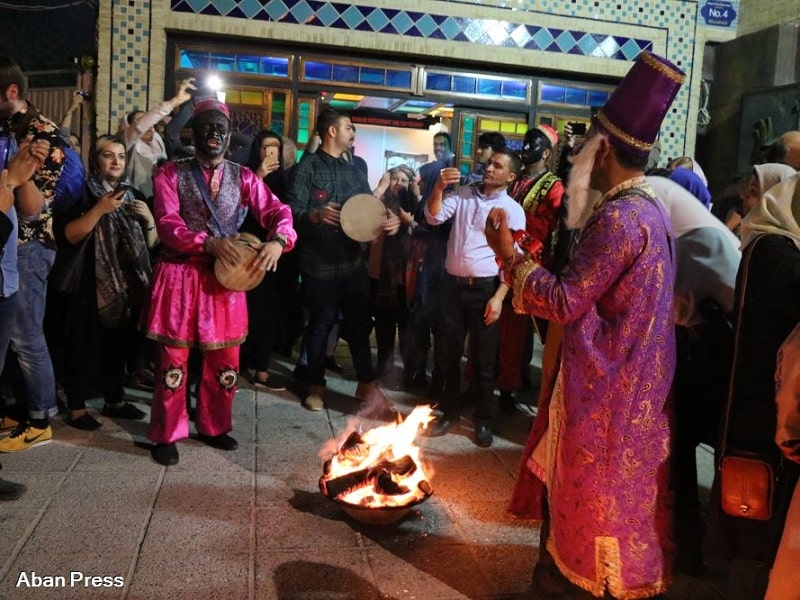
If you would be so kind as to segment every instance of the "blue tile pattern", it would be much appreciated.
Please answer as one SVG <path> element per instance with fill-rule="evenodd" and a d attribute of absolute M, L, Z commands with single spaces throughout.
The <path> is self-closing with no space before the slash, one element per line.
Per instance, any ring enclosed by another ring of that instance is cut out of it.
<path fill-rule="evenodd" d="M 454 18 L 446 14 L 424 13 L 318 0 L 273 0 L 259 3 L 252 0 L 171 0 L 172 11 L 232 18 L 243 18 L 320 27 L 472 43 L 494 46 L 605 58 L 629 62 L 642 51 L 654 48 L 652 40 L 644 38 L 621 38 L 574 29 L 557 29 L 517 22 L 477 18 Z"/>
<path fill-rule="evenodd" d="M 169 6 L 173 12 L 216 16 L 223 20 L 242 19 L 348 31 L 405 36 L 412 45 L 415 40 L 476 43 L 492 47 L 504 47 L 548 53 L 536 61 L 544 68 L 559 70 L 560 56 L 566 54 L 579 58 L 603 59 L 616 63 L 630 61 L 644 48 L 663 52 L 689 75 L 662 127 L 662 157 L 683 155 L 688 136 L 694 135 L 689 112 L 689 98 L 699 74 L 692 74 L 697 32 L 705 26 L 700 5 L 707 5 L 710 0 L 426 0 L 427 12 L 404 10 L 402 2 L 384 1 L 381 7 L 360 6 L 356 1 L 329 2 L 324 0 L 111 0 L 112 39 L 109 47 L 100 50 L 115 58 L 110 73 L 109 125 L 133 107 L 147 107 L 151 70 L 146 66 L 151 59 L 151 35 L 163 35 L 162 24 L 151 22 L 154 4 Z M 475 6 L 498 14 L 495 19 L 471 17 L 465 6 Z M 625 26 L 624 36 L 613 29 L 616 24 Z M 586 65 L 585 72 L 595 71 L 595 67 Z M 739 0 L 729 0 L 738 10 Z M 209 30 L 220 32 L 214 24 Z"/>
<path fill-rule="evenodd" d="M 142 67 L 149 60 L 151 0 L 140 0 L 134 3 L 127 0 L 112 0 L 111 45 L 110 51 L 115 59 L 110 62 L 109 132 L 116 131 L 117 121 L 135 108 L 147 107 L 148 101 L 149 70 Z"/>

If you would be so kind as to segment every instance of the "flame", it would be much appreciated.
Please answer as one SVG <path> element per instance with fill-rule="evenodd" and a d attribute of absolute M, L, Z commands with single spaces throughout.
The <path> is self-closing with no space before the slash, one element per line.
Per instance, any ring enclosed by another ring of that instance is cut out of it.
<path fill-rule="evenodd" d="M 425 427 L 434 419 L 431 406 L 417 406 L 404 420 L 367 430 L 360 435 L 364 443 L 349 451 L 343 448 L 331 457 L 324 480 L 328 481 L 356 471 L 378 466 L 381 462 L 388 461 L 392 462 L 408 457 L 412 459 L 416 467 L 413 472 L 406 475 L 392 475 L 392 481 L 407 488 L 408 493 L 388 495 L 378 492 L 370 485 L 355 488 L 337 496 L 337 500 L 357 506 L 381 507 L 404 506 L 421 499 L 427 495 L 424 489 L 431 489 L 422 483 L 430 481 L 427 471 L 420 459 L 420 448 L 413 443 L 421 427 Z"/>

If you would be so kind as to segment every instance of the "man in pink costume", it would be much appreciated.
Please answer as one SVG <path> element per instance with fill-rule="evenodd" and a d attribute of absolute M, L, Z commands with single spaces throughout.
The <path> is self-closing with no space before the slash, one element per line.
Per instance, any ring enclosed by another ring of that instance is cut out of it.
<path fill-rule="evenodd" d="M 154 214 L 163 248 L 154 272 L 151 302 L 147 317 L 147 337 L 160 342 L 160 360 L 154 393 L 148 437 L 154 442 L 151 453 L 155 461 L 165 465 L 177 464 L 179 457 L 175 442 L 188 436 L 188 417 L 186 412 L 187 364 L 190 347 L 198 347 L 203 353 L 202 372 L 198 390 L 196 421 L 198 439 L 217 449 L 234 450 L 239 444 L 228 434 L 232 429 L 232 401 L 236 391 L 239 366 L 239 346 L 246 336 L 248 319 L 245 292 L 228 290 L 216 280 L 213 268 L 214 259 L 236 263 L 238 231 L 249 209 L 268 233 L 266 242 L 258 248 L 256 267 L 274 271 L 282 253 L 291 250 L 296 239 L 290 208 L 279 200 L 251 170 L 223 159 L 230 140 L 231 124 L 228 106 L 214 100 L 202 100 L 194 109 L 192 127 L 196 158 L 166 163 L 154 178 Z"/>
<path fill-rule="evenodd" d="M 526 489 L 516 489 L 511 509 L 517 515 L 543 519 L 540 563 L 534 571 L 533 588 L 539 597 L 565 597 L 578 586 L 588 596 L 628 599 L 653 597 L 664 593 L 670 584 L 673 554 L 669 472 L 671 405 L 668 397 L 675 366 L 675 343 L 672 316 L 673 259 L 669 219 L 642 174 L 662 121 L 684 79 L 683 73 L 665 59 L 643 52 L 605 105 L 595 116 L 584 147 L 575 159 L 568 186 L 568 227 L 579 229 L 568 262 L 558 277 L 528 257 L 516 254 L 505 214 L 494 210 L 487 222 L 487 238 L 503 264 L 508 284 L 512 285 L 515 310 L 564 324 L 562 364 L 550 402 L 535 425 L 522 465 L 546 483 L 546 493 L 526 478 Z"/>

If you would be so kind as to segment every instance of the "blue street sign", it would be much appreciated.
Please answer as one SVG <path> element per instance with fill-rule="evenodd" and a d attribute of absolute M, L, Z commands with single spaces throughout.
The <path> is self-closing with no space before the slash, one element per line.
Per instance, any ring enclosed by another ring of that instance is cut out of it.
<path fill-rule="evenodd" d="M 737 14 L 732 2 L 723 0 L 706 0 L 701 9 L 701 14 L 707 25 L 719 27 L 730 27 L 733 22 L 736 18 Z"/>

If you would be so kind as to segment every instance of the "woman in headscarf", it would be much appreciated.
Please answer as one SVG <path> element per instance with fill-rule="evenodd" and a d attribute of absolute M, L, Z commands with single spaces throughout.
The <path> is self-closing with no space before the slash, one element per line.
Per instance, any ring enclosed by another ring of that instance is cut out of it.
<path fill-rule="evenodd" d="M 288 253 L 281 259 L 275 272 L 268 271 L 260 284 L 255 288 L 247 292 L 247 300 L 249 319 L 249 334 L 242 348 L 243 362 L 254 371 L 252 378 L 254 384 L 273 391 L 285 390 L 285 384 L 268 371 L 273 349 L 292 345 L 286 342 L 287 337 L 297 338 L 301 329 L 302 312 L 292 316 L 292 308 L 300 308 L 298 280 L 293 253 Z M 286 182 L 283 159 L 283 137 L 274 131 L 264 129 L 258 133 L 251 144 L 247 165 L 279 199 L 286 197 Z M 252 233 L 263 240 L 267 234 L 249 212 L 240 231 Z M 295 333 L 291 333 L 293 322 Z"/>
<path fill-rule="evenodd" d="M 153 216 L 141 193 L 125 181 L 126 151 L 124 140 L 115 136 L 106 135 L 99 137 L 90 156 L 83 201 L 73 209 L 55 217 L 54 228 L 59 245 L 67 257 L 83 243 L 88 245 L 81 255 L 81 280 L 71 297 L 63 297 L 64 327 L 62 340 L 63 362 L 62 382 L 68 399 L 69 416 L 65 419 L 71 426 L 86 430 L 96 430 L 101 424 L 87 412 L 85 402 L 99 388 L 106 400 L 101 414 L 114 418 L 143 419 L 147 414 L 124 400 L 124 386 L 127 362 L 134 357 L 141 340 L 137 327 L 150 282 L 151 266 L 149 251 L 158 241 Z M 92 376 L 98 376 L 101 381 L 91 381 Z"/>
<path fill-rule="evenodd" d="M 406 265 L 411 253 L 411 236 L 413 229 L 415 212 L 419 204 L 420 194 L 414 171 L 406 165 L 400 165 L 388 171 L 383 178 L 388 177 L 388 186 L 380 198 L 388 210 L 400 217 L 402 226 L 397 235 L 381 235 L 371 243 L 367 267 L 372 285 L 372 312 L 375 324 L 379 376 L 391 377 L 393 371 L 395 339 L 399 332 L 401 352 L 404 356 L 406 331 L 408 323 L 408 309 L 406 295 Z M 378 190 L 383 187 L 385 180 L 379 183 Z"/>
<path fill-rule="evenodd" d="M 690 169 L 683 167 L 678 167 L 671 172 L 668 178 L 680 185 L 687 190 L 694 196 L 708 209 L 710 209 L 711 203 L 711 194 L 701 178 Z"/>
<path fill-rule="evenodd" d="M 765 192 L 785 179 L 798 173 L 792 168 L 782 163 L 767 163 L 754 166 L 747 185 L 740 193 L 740 201 L 739 206 L 730 210 L 725 220 L 725 225 L 738 236 L 741 236 L 740 229 L 742 220 L 760 200 Z"/>
<path fill-rule="evenodd" d="M 739 330 L 738 354 L 732 372 L 732 400 L 727 445 L 733 448 L 771 455 L 778 461 L 782 453 L 775 442 L 776 426 L 775 388 L 776 356 L 778 349 L 800 319 L 800 188 L 800 175 L 796 174 L 769 190 L 763 195 L 742 222 L 742 245 L 745 256 L 752 251 L 747 280 L 743 281 L 744 259 L 740 268 L 736 287 L 737 307 L 743 293 L 745 301 L 737 318 Z M 763 598 L 769 570 L 772 566 L 793 491 L 797 482 L 800 465 L 785 460 L 775 488 L 771 518 L 765 522 L 723 515 L 720 527 L 724 540 L 722 547 L 727 549 L 732 560 L 730 572 L 742 579 L 731 583 L 748 598 Z M 742 589 L 746 584 L 753 584 L 753 589 Z M 777 595 L 773 598 L 797 597 Z"/>
<path fill-rule="evenodd" d="M 697 175 L 705 186 L 708 187 L 708 180 L 702 168 L 696 160 L 687 156 L 682 156 L 670 161 L 667 168 L 669 171 L 673 171 L 677 168 L 681 167 L 689 169 Z"/>

